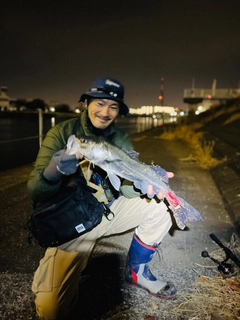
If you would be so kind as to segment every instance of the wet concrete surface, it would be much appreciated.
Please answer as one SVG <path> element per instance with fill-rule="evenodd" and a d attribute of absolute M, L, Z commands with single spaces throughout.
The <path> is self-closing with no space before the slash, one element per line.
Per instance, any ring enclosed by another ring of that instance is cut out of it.
<path fill-rule="evenodd" d="M 230 161 L 211 171 L 199 168 L 195 162 L 184 162 L 180 159 L 188 157 L 190 151 L 187 145 L 180 141 L 167 141 L 158 139 L 163 128 L 155 128 L 144 133 L 136 134 L 132 137 L 135 148 L 140 154 L 140 159 L 146 163 L 154 163 L 160 165 L 167 170 L 175 173 L 175 177 L 170 180 L 170 185 L 177 195 L 183 198 L 200 211 L 204 218 L 202 222 L 188 224 L 187 228 L 183 231 L 174 226 L 161 244 L 162 254 L 155 257 L 151 264 L 152 271 L 157 276 L 173 282 L 181 294 L 190 292 L 195 289 L 195 284 L 200 274 L 214 276 L 218 274 L 217 266 L 208 259 L 203 259 L 200 253 L 204 250 L 212 251 L 219 248 L 209 237 L 210 232 L 216 234 L 223 243 L 228 243 L 233 234 L 238 234 L 240 197 L 239 171 L 235 169 Z M 45 250 L 34 244 L 29 244 L 27 240 L 28 235 L 24 227 L 31 210 L 31 202 L 26 193 L 26 183 L 32 168 L 31 164 L 16 169 L 0 172 L 0 192 L 1 196 L 0 209 L 1 214 L 0 235 L 0 319 L 8 320 L 29 319 L 38 319 L 35 312 L 34 298 L 31 292 L 31 283 L 34 272 Z M 180 319 L 174 314 L 174 310 L 181 302 L 181 298 L 171 301 L 164 301 L 152 296 L 143 290 L 129 287 L 124 280 L 124 272 L 127 253 L 133 234 L 133 229 L 123 234 L 105 238 L 99 240 L 94 250 L 80 281 L 80 292 L 79 303 L 68 319 L 92 320 L 97 319 L 123 319 L 144 320 L 147 315 L 155 316 L 159 319 Z M 237 143 L 233 149 L 234 157 L 239 153 L 239 147 Z M 222 139 L 218 138 L 214 137 L 221 143 Z M 182 319 L 190 319 L 187 315 Z M 240 252 L 235 252 L 238 257 Z"/>

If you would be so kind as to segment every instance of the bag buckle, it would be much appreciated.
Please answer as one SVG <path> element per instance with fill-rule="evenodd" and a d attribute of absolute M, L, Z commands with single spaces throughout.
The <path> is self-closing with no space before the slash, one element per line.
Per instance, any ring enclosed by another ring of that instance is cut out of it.
<path fill-rule="evenodd" d="M 113 212 L 111 211 L 109 207 L 107 207 L 103 202 L 104 211 L 103 213 L 107 219 L 107 220 L 111 221 L 114 217 L 115 216 Z"/>

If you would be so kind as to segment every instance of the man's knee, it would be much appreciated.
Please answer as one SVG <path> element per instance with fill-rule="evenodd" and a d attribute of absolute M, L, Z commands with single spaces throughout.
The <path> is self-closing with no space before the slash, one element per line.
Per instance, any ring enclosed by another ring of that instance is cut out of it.
<path fill-rule="evenodd" d="M 168 226 L 172 224 L 172 220 L 170 212 L 169 212 L 167 207 L 163 201 L 159 203 L 156 203 L 153 199 L 151 202 L 151 211 L 147 214 L 147 218 L 154 223 L 158 223 L 162 225 L 164 224 L 167 226 Z"/>
<path fill-rule="evenodd" d="M 77 296 L 72 297 L 72 299 L 68 297 L 68 299 L 66 299 L 66 295 L 64 301 L 54 290 L 50 292 L 40 292 L 36 293 L 35 299 L 36 311 L 39 317 L 46 320 L 56 320 L 54 319 L 60 320 L 66 318 L 75 304 L 77 297 Z"/>
<path fill-rule="evenodd" d="M 37 292 L 35 299 L 36 311 L 39 317 L 43 319 L 50 320 L 56 319 L 58 318 L 59 310 L 59 304 L 58 300 L 55 295 L 54 296 L 52 292 L 39 292 L 38 294 Z"/>
<path fill-rule="evenodd" d="M 167 209 L 166 205 L 162 202 L 158 204 L 153 201 L 150 204 L 151 211 L 149 210 L 147 215 L 145 221 L 137 227 L 136 232 L 140 239 L 145 243 L 149 245 L 153 245 L 155 243 L 160 243 L 168 232 L 172 225 L 172 221 L 171 216 Z"/>

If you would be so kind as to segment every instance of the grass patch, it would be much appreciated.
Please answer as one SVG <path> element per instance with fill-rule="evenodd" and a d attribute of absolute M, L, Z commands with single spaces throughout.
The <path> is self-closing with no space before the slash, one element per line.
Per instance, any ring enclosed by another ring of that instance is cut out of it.
<path fill-rule="evenodd" d="M 204 139 L 204 133 L 195 131 L 202 127 L 202 124 L 196 123 L 192 125 L 185 125 L 177 127 L 174 131 L 168 132 L 164 132 L 160 137 L 161 139 L 172 140 L 178 140 L 185 141 L 190 147 L 193 151 L 193 155 L 191 155 L 187 158 L 180 160 L 185 161 L 196 161 L 199 166 L 204 169 L 211 169 L 217 166 L 226 161 L 226 159 L 219 160 L 213 157 L 214 140 L 209 142 Z"/>

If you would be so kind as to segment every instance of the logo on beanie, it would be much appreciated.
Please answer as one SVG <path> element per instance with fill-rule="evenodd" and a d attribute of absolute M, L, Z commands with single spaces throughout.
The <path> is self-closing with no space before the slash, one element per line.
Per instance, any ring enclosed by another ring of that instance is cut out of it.
<path fill-rule="evenodd" d="M 112 85 L 113 86 L 120 87 L 120 85 L 108 79 L 104 82 L 108 85 Z"/>

